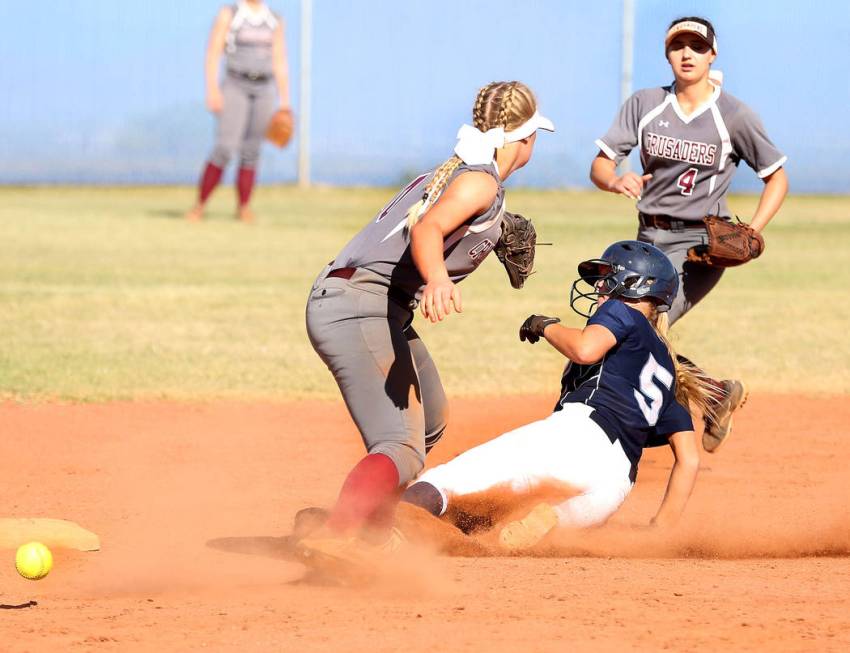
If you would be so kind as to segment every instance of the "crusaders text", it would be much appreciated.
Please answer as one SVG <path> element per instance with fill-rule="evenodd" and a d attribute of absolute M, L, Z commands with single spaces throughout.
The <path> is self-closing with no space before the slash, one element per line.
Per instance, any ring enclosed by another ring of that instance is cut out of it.
<path fill-rule="evenodd" d="M 717 147 L 715 144 L 708 144 L 703 142 L 680 139 L 648 132 L 644 142 L 644 148 L 647 154 L 654 156 L 695 164 L 710 166 L 714 164 Z"/>

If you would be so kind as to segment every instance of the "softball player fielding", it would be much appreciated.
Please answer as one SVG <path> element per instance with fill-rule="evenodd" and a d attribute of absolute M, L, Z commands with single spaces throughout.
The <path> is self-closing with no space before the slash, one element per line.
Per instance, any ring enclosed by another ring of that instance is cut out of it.
<path fill-rule="evenodd" d="M 670 312 L 670 324 L 677 321 L 717 285 L 725 269 L 686 260 L 689 248 L 707 244 L 707 233 L 703 219 L 710 214 L 732 219 L 725 199 L 737 165 L 743 159 L 766 184 L 750 226 L 760 233 L 779 209 L 787 192 L 787 181 L 783 166 L 786 160 L 769 139 L 758 116 L 744 103 L 723 91 L 719 83 L 712 83 L 710 67 L 719 52 L 714 26 L 705 18 L 685 17 L 672 21 L 665 36 L 665 53 L 675 78 L 673 85 L 639 90 L 626 101 L 608 132 L 595 142 L 600 149 L 592 164 L 590 176 L 594 184 L 602 190 L 622 194 L 637 201 L 639 223 L 638 240 L 654 244 L 669 257 L 682 279 Z M 746 390 L 739 380 L 714 381 L 719 400 L 716 420 L 708 421 L 702 444 L 708 452 L 716 451 L 731 431 L 732 413 L 746 400 Z M 636 146 L 640 152 L 642 175 L 630 171 L 618 177 L 616 167 Z"/>
<path fill-rule="evenodd" d="M 434 362 L 411 324 L 417 303 L 424 317 L 433 322 L 442 321 L 453 311 L 462 312 L 462 299 L 458 283 L 474 271 L 496 245 L 502 230 L 502 217 L 505 207 L 503 181 L 530 160 L 538 129 L 554 131 L 553 123 L 539 114 L 533 93 L 520 82 L 494 82 L 479 90 L 472 112 L 473 124 L 461 127 L 454 155 L 437 168 L 414 179 L 364 227 L 320 273 L 311 290 L 306 309 L 307 331 L 314 349 L 332 372 L 368 453 L 350 472 L 323 529 L 301 542 L 302 552 L 347 558 L 366 540 L 392 547 L 391 528 L 401 489 L 421 471 L 427 451 L 440 439 L 447 424 L 447 401 Z"/>
<path fill-rule="evenodd" d="M 678 292 L 679 275 L 667 257 L 654 246 L 636 241 L 622 241 L 609 246 L 600 258 L 582 262 L 578 268 L 580 276 L 574 284 L 570 307 L 589 319 L 584 329 L 563 327 L 558 318 L 532 314 L 520 327 L 520 339 L 535 344 L 541 337 L 570 360 L 562 377 L 561 395 L 551 416 L 506 433 L 426 472 L 406 490 L 403 499 L 441 517 L 457 498 L 506 486 L 521 497 L 544 485 L 563 484 L 576 494 L 557 505 L 540 504 L 526 517 L 501 529 L 500 544 L 515 551 L 533 546 L 556 526 L 585 527 L 603 523 L 617 510 L 632 489 L 643 447 L 669 443 L 676 457 L 665 496 L 652 523 L 669 526 L 681 515 L 695 482 L 700 459 L 688 406 L 704 412 L 712 410 L 707 388 L 689 367 L 678 365 L 666 336 L 667 314 Z M 578 304 L 585 298 L 593 302 L 585 312 Z M 580 281 L 590 284 L 590 291 L 579 291 Z"/>
<path fill-rule="evenodd" d="M 218 117 L 216 144 L 200 178 L 197 203 L 185 216 L 189 221 L 202 220 L 205 204 L 221 179 L 224 169 L 234 154 L 239 154 L 239 167 L 236 178 L 238 204 L 237 217 L 244 222 L 253 222 L 254 216 L 249 204 L 254 187 L 261 146 L 269 122 L 278 104 L 281 109 L 290 108 L 289 87 L 283 21 L 260 0 L 243 0 L 234 5 L 221 8 L 211 31 L 206 57 L 205 72 L 207 92 L 206 107 Z M 226 57 L 226 72 L 223 82 L 219 83 L 219 66 L 222 55 Z"/>

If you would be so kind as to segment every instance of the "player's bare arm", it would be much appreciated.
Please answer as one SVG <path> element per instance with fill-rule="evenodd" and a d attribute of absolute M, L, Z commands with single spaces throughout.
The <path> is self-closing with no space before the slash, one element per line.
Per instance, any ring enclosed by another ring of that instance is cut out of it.
<path fill-rule="evenodd" d="M 416 266 L 426 283 L 421 295 L 420 306 L 423 316 L 433 322 L 441 321 L 453 310 L 462 312 L 462 302 L 459 288 L 449 278 L 443 254 L 444 238 L 454 232 L 470 219 L 485 212 L 492 204 L 496 197 L 498 189 L 496 182 L 489 174 L 477 172 L 470 172 L 455 179 L 445 190 L 437 201 L 411 230 L 411 252 Z"/>
<path fill-rule="evenodd" d="M 285 41 L 285 36 L 284 21 L 280 19 L 275 29 L 272 49 L 273 69 L 281 109 L 286 109 L 291 107 L 288 66 L 288 59 Z"/>
<path fill-rule="evenodd" d="M 615 336 L 606 327 L 599 325 L 589 325 L 582 329 L 567 327 L 560 324 L 550 324 L 543 329 L 543 337 L 557 350 L 572 361 L 582 365 L 592 364 L 601 360 L 604 356 L 617 342 Z"/>
<path fill-rule="evenodd" d="M 765 184 L 760 197 L 759 203 L 751 221 L 750 225 L 756 232 L 761 232 L 780 209 L 788 190 L 788 181 L 784 168 L 780 168 L 762 180 Z"/>
<path fill-rule="evenodd" d="M 231 7 L 223 7 L 217 16 L 210 33 L 205 60 L 205 76 L 207 93 L 206 102 L 208 110 L 214 113 L 220 112 L 223 104 L 221 91 L 218 78 L 220 60 L 224 50 L 226 39 L 233 13 Z"/>
<path fill-rule="evenodd" d="M 616 175 L 616 163 L 600 150 L 592 163 L 590 177 L 591 181 L 599 188 L 605 191 L 623 195 L 635 200 L 639 200 L 648 181 L 652 178 L 652 174 L 639 175 L 633 172 L 628 172 L 621 176 Z"/>
<path fill-rule="evenodd" d="M 699 468 L 699 452 L 696 438 L 693 431 L 684 431 L 671 434 L 669 441 L 675 458 L 668 482 L 665 494 L 657 513 L 651 522 L 654 526 L 667 527 L 674 525 L 682 515 L 694 487 Z"/>

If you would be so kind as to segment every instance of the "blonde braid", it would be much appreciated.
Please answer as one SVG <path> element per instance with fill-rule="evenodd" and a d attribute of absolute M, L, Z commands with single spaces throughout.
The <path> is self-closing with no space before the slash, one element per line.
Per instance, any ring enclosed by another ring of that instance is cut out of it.
<path fill-rule="evenodd" d="M 510 119 L 513 99 L 514 89 L 515 91 L 517 82 L 510 82 L 507 89 L 503 95 L 501 103 L 496 126 L 506 128 Z"/>
<path fill-rule="evenodd" d="M 473 109 L 473 126 L 480 131 L 486 131 L 486 107 L 490 93 L 495 87 L 499 86 L 500 82 L 492 82 L 479 90 Z"/>
<path fill-rule="evenodd" d="M 423 197 L 408 210 L 407 217 L 407 227 L 408 231 L 413 228 L 427 209 L 439 196 L 445 188 L 449 179 L 456 169 L 461 165 L 462 161 L 458 156 L 453 155 L 438 167 L 435 171 L 432 178 L 424 190 Z"/>
<path fill-rule="evenodd" d="M 658 336 L 666 346 L 673 362 L 676 381 L 676 400 L 684 407 L 688 408 L 691 413 L 693 407 L 697 409 L 706 417 L 713 420 L 716 416 L 717 401 L 710 378 L 701 370 L 692 364 L 683 361 L 678 358 L 668 337 L 669 325 L 669 316 L 667 312 L 658 312 L 656 307 L 648 317 Z"/>

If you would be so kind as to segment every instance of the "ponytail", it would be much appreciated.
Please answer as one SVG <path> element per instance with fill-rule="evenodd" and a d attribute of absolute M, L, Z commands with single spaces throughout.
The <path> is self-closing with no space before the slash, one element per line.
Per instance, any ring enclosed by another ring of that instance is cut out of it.
<path fill-rule="evenodd" d="M 674 366 L 676 383 L 676 400 L 690 411 L 699 410 L 707 420 L 713 420 L 716 416 L 716 410 L 718 401 L 710 378 L 700 369 L 688 361 L 677 356 L 671 344 L 668 336 L 669 326 L 669 316 L 667 312 L 659 312 L 654 308 L 648 319 L 659 337 L 667 348 Z"/>
<path fill-rule="evenodd" d="M 460 158 L 455 155 L 451 157 L 442 164 L 436 169 L 432 178 L 425 189 L 422 199 L 416 203 L 408 210 L 406 227 L 408 231 L 412 229 L 429 207 L 433 204 L 443 191 L 452 175 L 462 162 Z"/>

